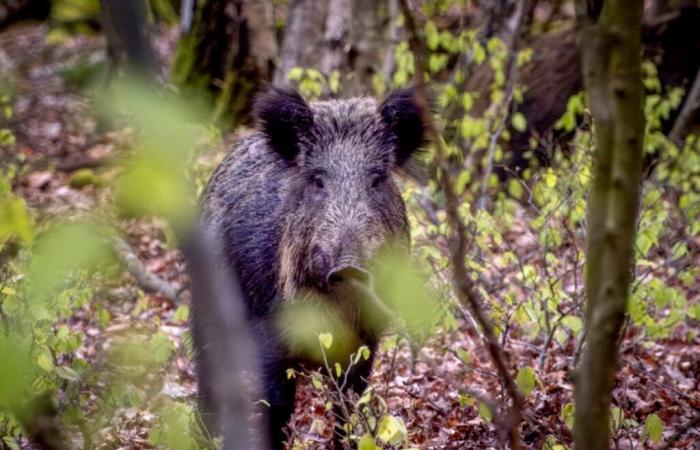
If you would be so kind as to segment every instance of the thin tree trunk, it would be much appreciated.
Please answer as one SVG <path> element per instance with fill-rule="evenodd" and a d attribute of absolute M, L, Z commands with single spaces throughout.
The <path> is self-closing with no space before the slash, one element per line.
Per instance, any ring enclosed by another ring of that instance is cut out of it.
<path fill-rule="evenodd" d="M 587 319 L 588 332 L 581 364 L 576 374 L 575 395 L 576 405 L 574 439 L 576 449 L 608 449 L 610 434 L 609 410 L 618 364 L 618 338 L 625 317 L 634 261 L 634 236 L 639 205 L 644 129 L 643 100 L 644 96 L 641 74 L 640 56 L 641 50 L 640 36 L 643 0 L 607 0 L 603 1 L 580 0 L 577 5 L 577 15 L 581 21 L 584 81 L 595 126 L 596 141 L 594 179 L 588 205 L 586 281 Z"/>
<path fill-rule="evenodd" d="M 251 420 L 254 402 L 258 399 L 259 353 L 262 349 L 257 349 L 252 339 L 244 310 L 243 300 L 238 281 L 223 265 L 212 235 L 200 228 L 189 235 L 183 246 L 191 282 L 192 308 L 192 332 L 197 355 L 197 370 L 200 387 L 200 412 L 204 413 L 204 420 L 209 432 L 223 435 L 223 450 L 263 450 L 269 448 L 268 431 L 262 429 L 259 419 Z"/>
<path fill-rule="evenodd" d="M 387 49 L 385 53 L 382 72 L 385 86 L 391 86 L 396 67 L 396 63 L 395 52 L 396 48 L 402 39 L 402 29 L 399 25 L 398 20 L 399 12 L 400 14 L 398 0 L 388 0 L 388 7 L 387 16 L 389 24 Z"/>
<path fill-rule="evenodd" d="M 697 125 L 700 112 L 700 69 L 692 85 L 689 90 L 682 108 L 675 122 L 669 135 L 669 139 L 679 145 L 680 145 L 690 131 L 693 125 Z"/>
<path fill-rule="evenodd" d="M 333 0 L 327 1 L 305 0 L 295 0 L 290 7 L 280 58 L 281 62 L 275 77 L 275 84 L 284 85 L 288 83 L 287 75 L 293 67 L 316 68 L 329 78 L 336 70 L 340 76 L 342 96 L 347 97 L 360 95 L 372 91 L 372 83 L 374 75 L 382 72 L 388 46 L 388 33 L 389 25 L 387 0 Z"/>
<path fill-rule="evenodd" d="M 353 19 L 352 48 L 347 54 L 350 71 L 344 81 L 343 94 L 347 96 L 353 96 L 365 94 L 373 94 L 373 79 L 376 74 L 382 73 L 382 68 L 386 53 L 389 47 L 389 9 L 387 0 L 355 0 Z"/>
<path fill-rule="evenodd" d="M 273 80 L 276 85 L 287 85 L 287 76 L 290 70 L 296 67 L 320 67 L 323 46 L 324 28 L 328 6 L 326 1 L 308 0 L 294 0 L 290 6 L 287 18 L 286 27 L 280 55 L 280 64 Z"/>
<path fill-rule="evenodd" d="M 107 48 L 109 76 L 114 76 L 123 64 L 127 70 L 149 77 L 156 76 L 158 71 L 156 58 L 150 41 L 145 0 L 101 0 L 102 17 L 107 43 Z"/>
<path fill-rule="evenodd" d="M 347 60 L 346 54 L 350 49 L 350 39 L 351 25 L 353 18 L 353 0 L 330 0 L 328 3 L 328 13 L 325 25 L 324 45 L 325 49 L 321 65 L 321 69 L 324 73 L 329 74 L 336 70 L 339 71 L 346 69 L 344 64 Z"/>
<path fill-rule="evenodd" d="M 272 4 L 267 0 L 202 0 L 197 7 L 193 27 L 180 41 L 175 58 L 173 78 L 176 84 L 195 91 L 206 91 L 212 94 L 215 104 L 213 121 L 224 117 L 233 125 L 248 122 L 252 96 L 264 83 L 272 79 L 277 47 L 273 30 Z"/>

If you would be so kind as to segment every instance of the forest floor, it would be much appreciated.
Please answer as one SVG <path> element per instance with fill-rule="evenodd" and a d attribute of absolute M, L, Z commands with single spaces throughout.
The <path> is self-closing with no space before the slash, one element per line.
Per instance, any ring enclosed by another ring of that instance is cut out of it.
<path fill-rule="evenodd" d="M 80 82 L 79 67 L 87 68 L 103 59 L 103 42 L 99 38 L 78 36 L 57 44 L 46 44 L 46 26 L 17 26 L 0 35 L 0 64 L 2 76 L 10 79 L 13 89 L 11 128 L 16 137 L 13 160 L 21 169 L 12 187 L 26 200 L 40 224 L 54 217 L 74 216 L 102 209 L 110 197 L 109 183 L 80 186 L 73 177 L 78 168 L 91 167 L 103 180 L 112 180 L 120 170 L 110 163 L 129 142 L 129 130 L 105 130 L 93 111 L 91 98 L 73 85 Z M 407 426 L 410 446 L 423 449 L 481 449 L 500 448 L 497 428 L 480 415 L 478 406 L 464 403 L 465 393 L 497 399 L 501 388 L 482 344 L 470 338 L 471 325 L 462 319 L 454 331 L 435 334 L 413 350 L 403 339 L 393 348 L 381 349 L 371 381 L 392 414 L 402 418 Z M 700 440 L 700 428 L 681 430 L 700 414 L 700 342 L 696 321 L 693 341 L 674 337 L 693 331 L 682 327 L 668 339 L 642 342 L 634 338 L 639 331 L 629 326 L 622 347 L 622 364 L 614 394 L 615 404 L 625 412 L 625 418 L 641 424 L 649 413 L 655 413 L 664 421 L 664 438 L 683 433 L 673 448 L 693 448 Z M 72 330 L 85 336 L 79 356 L 97 365 L 101 356 L 126 329 L 161 329 L 171 338 L 177 348 L 164 373 L 162 389 L 150 400 L 157 403 L 159 395 L 195 402 L 196 378 L 183 338 L 188 324 L 175 313 L 179 306 L 156 291 L 143 293 L 134 278 L 125 273 L 118 286 L 110 286 L 97 294 L 100 298 L 77 313 L 71 321 Z M 572 371 L 575 342 L 551 345 L 540 369 L 538 365 L 542 342 L 529 340 L 522 332 L 513 329 L 505 345 L 512 367 L 536 367 L 538 382 L 528 397 L 523 437 L 527 447 L 541 449 L 548 435 L 569 446 L 572 436 L 564 406 L 572 401 Z M 166 230 L 158 220 L 114 220 L 145 267 L 176 287 L 187 287 L 183 259 L 168 241 Z M 101 434 L 105 448 L 151 448 L 149 434 L 155 416 L 147 411 L 125 410 L 118 413 Z M 294 434 L 322 449 L 331 431 L 325 420 L 325 403 L 310 386 L 304 386 L 297 394 L 299 402 L 292 427 Z M 632 421 L 616 430 L 618 449 L 656 448 Z M 538 256 L 515 226 L 508 244 L 522 261 L 536 262 Z M 208 152 L 207 159 L 220 160 L 233 136 L 226 136 L 220 146 Z M 107 309 L 111 318 L 105 327 L 96 321 L 96 303 Z M 167 36 L 158 40 L 158 51 L 168 56 L 173 40 Z M 687 300 L 698 302 L 700 281 L 686 292 Z M 518 270 L 514 263 L 500 270 L 502 280 Z"/>

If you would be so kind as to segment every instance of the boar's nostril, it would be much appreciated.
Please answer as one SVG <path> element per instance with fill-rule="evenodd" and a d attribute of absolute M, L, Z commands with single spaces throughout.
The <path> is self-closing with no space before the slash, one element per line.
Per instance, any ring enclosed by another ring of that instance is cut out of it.
<path fill-rule="evenodd" d="M 337 267 L 331 270 L 327 277 L 328 284 L 332 284 L 354 280 L 365 284 L 369 284 L 371 278 L 369 272 L 363 269 L 353 266 L 345 266 L 341 267 Z"/>

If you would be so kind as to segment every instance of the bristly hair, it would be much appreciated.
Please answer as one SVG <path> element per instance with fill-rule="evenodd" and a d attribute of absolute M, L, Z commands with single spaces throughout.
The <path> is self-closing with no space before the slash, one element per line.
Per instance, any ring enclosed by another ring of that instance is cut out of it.
<path fill-rule="evenodd" d="M 383 121 L 387 125 L 389 133 L 388 138 L 395 147 L 396 155 L 396 163 L 399 168 L 405 165 L 426 143 L 426 136 L 427 114 L 430 114 L 429 105 L 423 106 L 416 97 L 416 91 L 412 87 L 392 92 L 381 104 L 380 111 Z"/>
<path fill-rule="evenodd" d="M 276 87 L 272 87 L 258 96 L 255 102 L 254 113 L 259 123 L 259 127 L 275 150 L 287 161 L 293 161 L 300 150 L 299 144 L 302 136 L 310 130 L 313 124 L 313 112 L 300 94 L 291 89 L 284 89 Z"/>

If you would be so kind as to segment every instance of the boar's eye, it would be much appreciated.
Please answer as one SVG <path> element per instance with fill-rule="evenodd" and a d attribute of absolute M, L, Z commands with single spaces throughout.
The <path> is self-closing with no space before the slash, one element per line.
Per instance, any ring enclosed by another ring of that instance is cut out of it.
<path fill-rule="evenodd" d="M 324 185 L 323 174 L 319 172 L 314 172 L 316 173 L 311 174 L 309 178 L 310 182 L 314 185 L 319 189 L 323 189 Z"/>
<path fill-rule="evenodd" d="M 387 180 L 388 175 L 384 172 L 373 172 L 370 179 L 371 181 L 371 186 L 372 188 L 376 188 L 380 186 L 383 182 Z"/>

